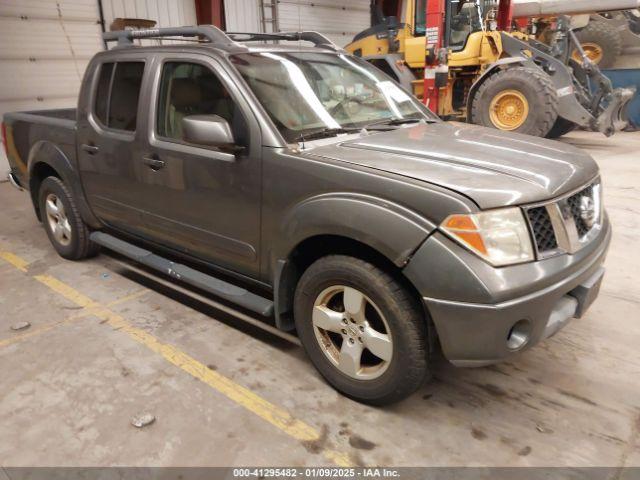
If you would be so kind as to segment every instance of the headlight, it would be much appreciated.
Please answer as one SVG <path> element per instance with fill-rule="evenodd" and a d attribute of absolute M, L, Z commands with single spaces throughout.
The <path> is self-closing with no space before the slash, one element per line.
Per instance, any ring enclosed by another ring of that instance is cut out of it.
<path fill-rule="evenodd" d="M 530 234 L 523 213 L 519 208 L 510 208 L 471 214 L 457 214 L 447 217 L 440 228 L 459 243 L 495 266 L 502 266 L 531 261 L 535 259 Z"/>

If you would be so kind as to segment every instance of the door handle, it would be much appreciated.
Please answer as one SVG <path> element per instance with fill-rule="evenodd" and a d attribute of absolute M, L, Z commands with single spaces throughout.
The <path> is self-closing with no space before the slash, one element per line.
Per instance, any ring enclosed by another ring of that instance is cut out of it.
<path fill-rule="evenodd" d="M 89 154 L 92 155 L 98 152 L 99 151 L 99 147 L 91 144 L 82 144 L 81 146 L 82 150 L 83 150 Z"/>
<path fill-rule="evenodd" d="M 145 164 L 155 171 L 159 170 L 165 166 L 165 162 L 162 160 L 154 158 L 148 157 L 143 157 L 142 159 L 144 164 Z"/>

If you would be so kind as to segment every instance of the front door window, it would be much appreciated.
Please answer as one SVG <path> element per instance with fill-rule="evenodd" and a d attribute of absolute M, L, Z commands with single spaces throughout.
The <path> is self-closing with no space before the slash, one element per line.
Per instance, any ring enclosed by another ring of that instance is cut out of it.
<path fill-rule="evenodd" d="M 156 133 L 161 137 L 183 143 L 182 120 L 186 117 L 192 115 L 218 115 L 227 121 L 231 127 L 236 143 L 247 147 L 248 143 L 246 124 L 240 110 L 228 91 L 217 76 L 207 67 L 198 63 L 180 62 L 168 62 L 163 65 L 156 121 Z"/>

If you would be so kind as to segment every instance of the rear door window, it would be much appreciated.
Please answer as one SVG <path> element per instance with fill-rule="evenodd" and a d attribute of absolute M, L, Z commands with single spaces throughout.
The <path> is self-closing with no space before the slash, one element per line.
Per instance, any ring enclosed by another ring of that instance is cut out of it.
<path fill-rule="evenodd" d="M 96 93 L 94 111 L 96 117 L 103 125 L 110 128 L 132 132 L 136 130 L 138 105 L 144 70 L 144 62 L 119 62 L 114 64 L 110 63 L 103 64 L 97 86 Z"/>

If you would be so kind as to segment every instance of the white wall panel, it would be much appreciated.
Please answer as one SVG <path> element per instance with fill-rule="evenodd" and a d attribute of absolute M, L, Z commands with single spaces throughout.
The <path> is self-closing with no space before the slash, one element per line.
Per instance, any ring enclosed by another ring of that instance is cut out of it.
<path fill-rule="evenodd" d="M 158 27 L 182 26 L 197 25 L 195 5 L 194 0 L 102 0 L 106 27 L 108 28 L 114 18 L 134 18 L 155 20 Z"/>
<path fill-rule="evenodd" d="M 87 59 L 92 57 L 94 53 L 103 48 L 100 36 L 101 31 L 96 18 L 91 22 L 74 21 L 70 22 L 61 22 L 57 20 L 34 18 L 24 20 L 0 17 L 0 60 L 15 59 L 24 59 L 34 61 L 50 59 L 71 59 L 76 58 Z"/>
<path fill-rule="evenodd" d="M 368 28 L 370 21 L 370 15 L 369 10 L 370 0 L 278 0 L 277 5 L 277 15 L 279 31 L 289 31 L 312 30 L 323 33 L 333 41 L 341 46 L 348 44 L 356 33 Z M 263 30 L 260 19 L 260 0 L 225 0 L 225 18 L 228 31 L 259 32 Z M 265 18 L 271 18 L 271 11 L 267 8 Z M 269 24 L 266 31 L 272 31 Z"/>
<path fill-rule="evenodd" d="M 102 49 L 98 4 L 96 0 L 0 0 L 0 115 L 10 111 L 32 110 L 76 106 L 77 94 L 86 65 L 94 53 Z M 0 180 L 4 180 L 8 167 L 3 148 L 0 157 Z"/>
<path fill-rule="evenodd" d="M 92 56 L 103 48 L 99 18 L 98 0 L 0 0 L 0 114 L 13 111 L 71 107 L 76 106 L 77 96 L 85 69 Z M 103 0 L 103 10 L 107 29 L 115 17 L 142 18 L 156 20 L 160 27 L 189 25 L 197 24 L 194 0 Z M 0 156 L 0 181 L 4 179 L 8 166 L 2 149 Z"/>
<path fill-rule="evenodd" d="M 341 46 L 348 44 L 356 33 L 368 28 L 370 21 L 369 0 L 352 0 L 347 2 L 340 0 L 279 0 L 278 5 L 278 22 L 280 31 L 314 30 L 324 34 Z"/>
<path fill-rule="evenodd" d="M 259 6 L 261 0 L 225 0 L 224 4 L 225 16 L 226 30 L 232 32 L 258 32 L 262 31 L 260 20 Z"/>

